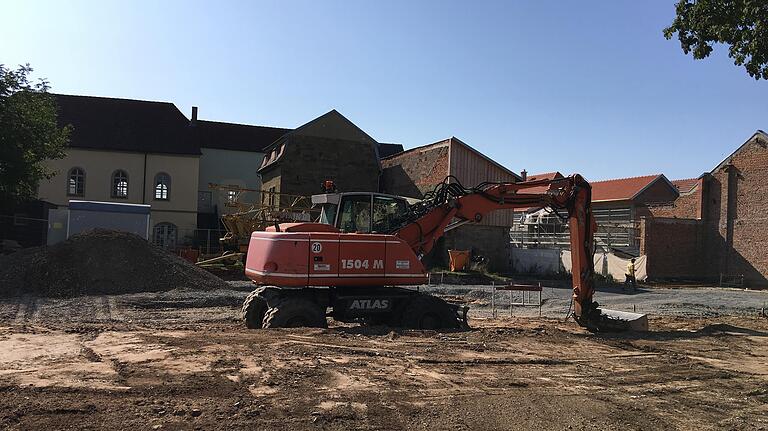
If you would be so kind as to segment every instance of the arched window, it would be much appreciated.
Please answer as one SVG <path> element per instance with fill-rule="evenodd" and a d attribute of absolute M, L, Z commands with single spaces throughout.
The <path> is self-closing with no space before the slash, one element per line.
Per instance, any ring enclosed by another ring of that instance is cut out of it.
<path fill-rule="evenodd" d="M 68 173 L 67 188 L 67 194 L 70 196 L 84 196 L 85 177 L 85 173 L 84 169 L 77 167 L 71 168 Z"/>
<path fill-rule="evenodd" d="M 170 191 L 171 179 L 169 175 L 165 173 L 159 173 L 155 176 L 154 197 L 155 200 L 169 200 L 170 196 Z"/>
<path fill-rule="evenodd" d="M 118 170 L 113 173 L 112 178 L 112 182 L 111 193 L 112 197 L 117 198 L 128 198 L 128 177 L 127 173 L 123 170 Z"/>
<path fill-rule="evenodd" d="M 177 227 L 173 223 L 163 222 L 155 225 L 153 231 L 153 243 L 159 246 L 167 249 L 171 249 L 175 248 L 177 240 Z"/>

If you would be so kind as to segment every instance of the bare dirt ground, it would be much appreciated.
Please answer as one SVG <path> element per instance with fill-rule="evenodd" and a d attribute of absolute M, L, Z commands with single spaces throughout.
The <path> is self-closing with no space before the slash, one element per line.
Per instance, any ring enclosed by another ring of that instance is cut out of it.
<path fill-rule="evenodd" d="M 217 292 L 180 291 L 112 296 L 90 296 L 70 299 L 18 298 L 0 300 L 0 429 L 440 429 L 598 429 L 602 430 L 695 429 L 768 429 L 768 321 L 751 312 L 764 296 L 748 297 L 743 307 L 702 314 L 697 303 L 681 315 L 665 312 L 651 314 L 651 332 L 640 334 L 591 334 L 562 319 L 568 304 L 555 305 L 561 293 L 555 290 L 545 317 L 506 317 L 488 320 L 487 304 L 477 304 L 472 313 L 472 331 L 447 333 L 407 331 L 332 324 L 330 329 L 245 330 L 236 317 L 244 292 L 233 290 Z M 749 292 L 692 292 L 687 293 L 706 305 L 708 295 L 726 295 L 742 298 Z M 645 303 L 635 297 L 625 303 L 659 308 L 665 292 L 658 291 Z M 680 301 L 679 292 L 668 291 L 670 301 Z"/>

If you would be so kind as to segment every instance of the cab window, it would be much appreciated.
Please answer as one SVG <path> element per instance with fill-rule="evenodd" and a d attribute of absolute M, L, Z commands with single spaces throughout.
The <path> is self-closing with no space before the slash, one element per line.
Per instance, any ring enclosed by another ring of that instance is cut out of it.
<path fill-rule="evenodd" d="M 375 196 L 373 204 L 373 220 L 372 231 L 379 233 L 389 233 L 399 226 L 399 221 L 404 215 L 406 211 L 406 205 L 403 200 L 385 196 Z"/>
<path fill-rule="evenodd" d="M 336 216 L 337 206 L 336 204 L 326 203 L 327 204 L 322 204 L 321 209 L 321 213 L 319 222 L 325 224 L 334 225 Z"/>
<path fill-rule="evenodd" d="M 344 232 L 352 232 L 367 233 L 371 232 L 371 195 L 352 195 L 343 197 L 341 205 L 341 211 L 338 228 Z"/>

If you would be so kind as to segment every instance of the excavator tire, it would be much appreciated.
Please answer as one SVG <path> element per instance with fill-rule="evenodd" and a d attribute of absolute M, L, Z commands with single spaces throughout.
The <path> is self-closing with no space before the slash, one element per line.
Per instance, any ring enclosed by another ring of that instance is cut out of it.
<path fill-rule="evenodd" d="M 297 296 L 288 296 L 276 299 L 269 307 L 263 318 L 262 328 L 316 327 L 327 328 L 327 323 L 325 310 L 318 304 L 308 299 Z"/>
<path fill-rule="evenodd" d="M 412 329 L 459 329 L 461 326 L 455 308 L 443 300 L 435 296 L 424 294 L 417 294 L 405 304 L 399 315 L 399 326 Z"/>
<path fill-rule="evenodd" d="M 262 328 L 264 317 L 268 309 L 268 301 L 271 301 L 276 295 L 276 288 L 267 286 L 263 286 L 256 289 L 247 296 L 242 307 L 242 318 L 247 328 L 252 329 L 257 329 Z"/>

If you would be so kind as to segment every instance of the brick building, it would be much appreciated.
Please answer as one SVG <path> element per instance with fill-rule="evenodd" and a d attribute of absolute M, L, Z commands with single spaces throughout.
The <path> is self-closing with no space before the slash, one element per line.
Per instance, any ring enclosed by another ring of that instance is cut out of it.
<path fill-rule="evenodd" d="M 280 193 L 296 195 L 310 195 L 319 193 L 322 182 L 326 180 L 334 180 L 339 191 L 379 191 L 381 174 L 380 153 L 392 154 L 402 151 L 402 146 L 395 144 L 380 144 L 336 110 L 333 110 L 285 134 L 264 150 L 266 154 L 258 171 L 261 178 L 263 190 Z"/>
<path fill-rule="evenodd" d="M 741 146 L 713 169 L 696 179 L 680 180 L 675 182 L 679 189 L 680 196 L 673 202 L 651 208 L 651 214 L 641 222 L 641 253 L 648 255 L 648 273 L 655 278 L 697 279 L 716 280 L 723 276 L 742 276 L 745 284 L 755 286 L 768 285 L 768 257 L 764 251 L 768 231 L 765 227 L 765 215 L 768 210 L 768 134 L 758 130 Z"/>
<path fill-rule="evenodd" d="M 768 134 L 762 131 L 756 131 L 746 142 L 719 164 L 709 173 L 703 195 L 705 201 L 703 218 L 705 229 L 704 235 L 706 255 L 705 269 L 712 275 L 712 270 L 717 269 L 717 273 L 730 275 L 743 274 L 746 282 L 753 284 L 768 284 L 768 255 L 765 251 L 768 238 L 768 229 L 766 229 L 766 215 L 768 211 L 768 141 Z"/>
<path fill-rule="evenodd" d="M 654 207 L 661 205 L 667 205 L 677 199 L 679 195 L 677 187 L 662 174 L 591 182 L 593 210 L 596 221 L 600 227 L 596 235 L 599 246 L 606 250 L 620 250 L 631 255 L 639 254 L 640 244 L 637 226 L 641 218 L 650 216 Z"/>
<path fill-rule="evenodd" d="M 641 216 L 701 219 L 704 211 L 702 196 L 706 174 L 697 178 L 674 180 L 671 181 L 678 191 L 678 195 L 676 199 L 666 202 L 658 202 L 647 204 L 647 211 Z"/>
<path fill-rule="evenodd" d="M 416 198 L 421 198 L 449 175 L 453 176 L 467 188 L 485 181 L 500 182 L 520 182 L 521 177 L 455 137 L 434 143 L 419 147 L 382 159 L 382 190 L 386 193 Z M 437 244 L 431 255 L 424 258 L 427 265 L 447 266 L 448 258 L 447 249 L 471 250 L 475 253 L 489 258 L 489 269 L 496 271 L 507 271 L 509 263 L 509 229 L 514 219 L 513 210 L 491 212 L 478 224 L 469 224 L 448 232 Z"/>
<path fill-rule="evenodd" d="M 591 182 L 593 208 L 597 214 L 605 213 L 606 220 L 610 213 L 622 213 L 620 219 L 629 222 L 633 222 L 644 216 L 650 215 L 652 206 L 665 204 L 675 201 L 679 195 L 678 188 L 662 174 L 651 175 Z"/>
<path fill-rule="evenodd" d="M 593 211 L 599 227 L 596 233 L 597 248 L 607 251 L 616 250 L 632 255 L 637 255 L 640 251 L 640 241 L 637 227 L 641 218 L 650 216 L 654 208 L 661 206 L 671 206 L 680 195 L 679 189 L 662 174 L 651 175 L 591 182 Z M 545 210 L 537 208 L 529 208 L 520 211 L 515 218 L 516 223 L 511 233 L 513 243 L 522 248 L 567 248 L 571 245 L 569 235 L 561 219 Z M 526 180 L 554 179 L 564 177 L 558 172 L 527 175 Z M 535 194 L 546 192 L 546 186 L 530 190 Z"/>

